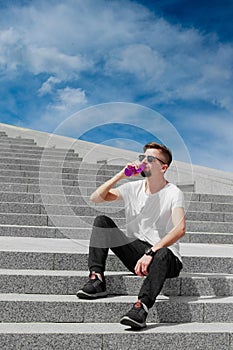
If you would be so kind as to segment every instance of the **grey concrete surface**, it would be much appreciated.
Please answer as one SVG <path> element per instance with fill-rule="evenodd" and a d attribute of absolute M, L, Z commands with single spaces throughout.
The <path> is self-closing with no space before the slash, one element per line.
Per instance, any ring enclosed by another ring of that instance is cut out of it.
<path fill-rule="evenodd" d="M 77 271 L 31 270 L 9 269 L 0 269 L 0 293 L 44 294 L 76 294 L 77 290 L 82 287 L 89 277 L 87 271 Z M 162 293 L 167 296 L 233 296 L 233 275 L 224 273 L 220 274 L 190 273 L 183 273 L 177 278 L 168 279 L 165 283 Z M 106 272 L 107 292 L 111 295 L 135 295 L 139 290 L 144 280 L 128 272 Z"/>
<path fill-rule="evenodd" d="M 174 166 L 178 166 L 181 188 L 186 191 L 196 191 L 196 193 L 185 193 L 187 212 L 187 234 L 181 245 L 184 267 L 180 277 L 167 280 L 162 292 L 148 317 L 149 327 L 141 332 L 133 332 L 118 324 L 120 318 L 136 300 L 135 290 L 140 288 L 142 279 L 128 273 L 116 257 L 110 252 L 108 259 L 106 275 L 109 297 L 101 300 L 93 301 L 79 300 L 75 295 L 77 288 L 83 285 L 87 278 L 87 263 L 88 241 L 94 216 L 99 213 L 109 213 L 122 228 L 125 224 L 122 204 L 91 205 L 88 198 L 94 188 L 120 170 L 126 158 L 136 157 L 135 153 L 122 150 L 121 162 L 97 164 L 98 156 L 86 163 L 82 161 L 88 151 L 97 145 L 56 136 L 48 151 L 42 148 L 47 144 L 50 135 L 0 124 L 0 129 L 6 130 L 10 138 L 0 131 L 0 181 L 1 185 L 0 200 L 0 291 L 0 312 L 1 316 L 0 333 L 0 348 L 8 350 L 13 349 L 97 349 L 124 349 L 132 347 L 136 349 L 191 349 L 233 350 L 232 324 L 233 320 L 233 247 L 233 213 L 233 174 L 226 173 L 193 165 L 193 177 L 188 173 L 186 164 L 175 161 L 168 174 L 170 180 L 178 181 Z M 103 146 L 97 155 L 111 160 L 119 150 Z M 63 187 L 58 185 L 61 176 Z M 66 150 L 69 150 L 64 161 Z M 21 139 L 13 139 L 20 135 Z"/>
<path fill-rule="evenodd" d="M 98 145 L 91 143 L 57 135 L 52 135 L 42 132 L 13 126 L 1 123 L 0 128 L 2 131 L 6 132 L 8 136 L 13 138 L 18 137 L 34 139 L 39 147 L 58 148 L 73 149 L 83 157 L 90 162 L 95 162 L 98 160 L 110 160 L 110 163 L 114 158 L 121 162 L 127 163 L 126 162 L 136 158 L 137 153 L 129 151 L 121 150 L 111 147 Z M 211 169 L 195 165 L 192 165 L 191 168 L 184 163 L 175 161 L 168 174 L 168 177 L 172 180 L 177 177 L 177 168 L 179 173 L 180 182 L 186 183 L 190 183 L 190 178 L 194 178 L 191 182 L 195 182 L 195 191 L 205 193 L 219 193 L 226 194 L 233 193 L 232 183 L 233 179 L 233 174 L 220 171 L 215 169 Z M 97 147 L 98 147 L 98 152 L 89 152 Z M 121 161 L 119 158 L 119 151 L 121 155 Z M 93 159 L 93 154 L 95 155 L 95 159 Z M 89 157 L 85 157 L 88 153 Z"/>
<path fill-rule="evenodd" d="M 196 349 L 196 344 L 200 350 L 231 350 L 232 332 L 232 324 L 222 324 L 218 323 L 210 324 L 203 324 L 197 323 L 177 325 L 170 324 L 166 325 L 159 325 L 155 323 L 149 323 L 145 330 L 134 332 L 116 323 L 110 324 L 77 324 L 72 323 L 68 324 L 44 323 L 31 324 L 25 323 L 8 324 L 4 323 L 0 325 L 0 341 L 1 349 L 5 350 L 18 349 L 51 349 L 62 350 L 66 349 L 73 350 L 82 349 L 117 350 L 124 350 L 130 348 L 139 349 L 149 349 L 174 350 L 175 345 L 179 350 Z"/>

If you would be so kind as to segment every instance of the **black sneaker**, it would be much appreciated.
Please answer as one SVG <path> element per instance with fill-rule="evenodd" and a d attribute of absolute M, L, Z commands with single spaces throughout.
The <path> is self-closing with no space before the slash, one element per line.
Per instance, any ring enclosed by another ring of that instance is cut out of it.
<path fill-rule="evenodd" d="M 146 327 L 146 319 L 148 314 L 143 307 L 143 306 L 140 300 L 138 300 L 134 305 L 133 307 L 126 315 L 121 318 L 120 323 L 124 325 L 130 326 L 135 329 L 140 329 Z"/>
<path fill-rule="evenodd" d="M 102 281 L 95 273 L 91 273 L 88 281 L 84 286 L 82 289 L 77 292 L 77 297 L 81 298 L 82 299 L 93 299 L 97 298 L 106 297 L 107 295 L 106 288 L 106 284 L 104 276 L 102 274 Z"/>

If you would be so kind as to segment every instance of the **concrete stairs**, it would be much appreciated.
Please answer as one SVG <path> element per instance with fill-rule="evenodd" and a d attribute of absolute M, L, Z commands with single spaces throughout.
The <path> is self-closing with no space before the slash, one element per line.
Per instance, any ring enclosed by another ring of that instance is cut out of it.
<path fill-rule="evenodd" d="M 109 203 L 98 205 L 89 203 L 89 196 L 98 185 L 110 177 L 121 167 L 102 164 L 85 164 L 76 152 L 55 148 L 45 149 L 37 146 L 32 139 L 10 138 L 4 132 L 0 132 L 0 296 L 0 349 L 72 349 L 205 349 L 233 350 L 233 196 L 195 193 L 185 193 L 187 212 L 187 233 L 181 244 L 184 266 L 181 277 L 167 280 L 160 296 L 148 315 L 148 327 L 141 331 L 135 332 L 119 324 L 119 319 L 134 303 L 142 280 L 128 272 L 115 256 L 110 252 L 108 260 L 106 276 L 109 296 L 103 299 L 94 301 L 79 300 L 75 295 L 76 291 L 87 281 L 87 264 L 88 242 L 90 235 L 94 216 L 105 213 L 110 216 L 124 229 L 125 217 L 122 203 Z"/>

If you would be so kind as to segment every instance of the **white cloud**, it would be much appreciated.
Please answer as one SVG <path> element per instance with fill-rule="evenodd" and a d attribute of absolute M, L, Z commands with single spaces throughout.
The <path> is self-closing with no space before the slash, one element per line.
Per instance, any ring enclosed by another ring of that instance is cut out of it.
<path fill-rule="evenodd" d="M 11 27 L 11 28 L 4 30 L 0 31 L 0 69 L 5 70 L 15 71 L 17 69 L 21 62 L 22 54 L 22 50 L 20 37 L 15 30 Z"/>
<path fill-rule="evenodd" d="M 60 83 L 61 81 L 61 80 L 53 76 L 52 76 L 48 78 L 46 82 L 43 83 L 41 87 L 38 91 L 38 95 L 41 96 L 52 93 L 53 89 L 55 85 Z"/>
<path fill-rule="evenodd" d="M 86 106 L 104 101 L 125 101 L 138 102 L 137 97 L 144 98 L 145 105 L 170 105 L 174 103 L 179 121 L 180 130 L 192 132 L 193 137 L 207 133 L 210 125 L 213 129 L 208 131 L 210 136 L 206 145 L 211 144 L 216 155 L 218 151 L 210 139 L 222 137 L 228 148 L 231 142 L 233 105 L 232 90 L 233 76 L 232 72 L 233 50 L 232 44 L 223 44 L 213 35 L 205 35 L 194 28 L 189 29 L 176 25 L 157 17 L 135 1 L 118 1 L 96 0 L 87 0 L 47 1 L 41 0 L 30 5 L 16 8 L 10 7 L 2 11 L 0 22 L 0 70 L 15 73 L 21 78 L 21 73 L 29 73 L 39 81 L 35 89 L 38 98 L 43 97 L 48 104 L 42 106 L 38 117 L 31 121 L 30 127 L 37 127 L 38 122 L 51 128 L 74 112 Z M 217 111 L 214 115 L 208 115 L 204 112 L 192 112 L 192 106 L 198 107 L 197 100 L 209 104 Z M 101 114 L 94 117 L 101 122 Z M 144 120 L 145 124 L 150 126 L 149 120 Z M 184 108 L 183 103 L 188 106 L 188 110 Z M 220 114 L 220 108 L 226 112 Z M 87 121 L 83 120 L 84 128 Z M 200 148 L 197 144 L 197 154 Z"/>
<path fill-rule="evenodd" d="M 62 79 L 64 80 L 77 78 L 81 72 L 92 68 L 91 56 L 88 60 L 82 55 L 78 53 L 76 54 L 68 54 L 63 52 L 65 50 L 54 47 L 49 47 L 44 43 L 45 46 L 39 46 L 35 43 L 28 43 L 26 37 L 21 34 L 14 27 L 0 32 L 0 69 L 12 71 L 27 71 L 35 75 L 42 73 L 54 74 L 58 79 Z"/>
<path fill-rule="evenodd" d="M 28 61 L 28 68 L 33 74 L 46 73 L 53 74 L 60 78 L 65 80 L 68 79 L 77 78 L 80 72 L 81 71 L 90 68 L 91 63 L 86 60 L 79 54 L 75 55 L 68 55 L 61 52 L 56 48 L 40 47 L 29 47 L 26 55 L 25 62 L 26 64 Z"/>
<path fill-rule="evenodd" d="M 232 112 L 232 106 L 229 86 L 233 85 L 232 69 L 233 47 L 229 44 L 221 45 L 214 36 L 206 36 L 194 29 L 189 29 L 170 24 L 166 21 L 151 14 L 146 8 L 131 1 L 124 1 L 124 6 L 120 6 L 118 2 L 110 2 L 102 0 L 95 1 L 95 7 L 91 0 L 84 1 L 75 1 L 69 0 L 63 3 L 62 1 L 49 3 L 43 1 L 31 6 L 19 8 L 14 11 L 4 13 L 5 21 L 10 23 L 11 27 L 2 32 L 0 39 L 0 65 L 15 70 L 20 67 L 36 75 L 45 73 L 64 81 L 71 81 L 79 78 L 81 72 L 95 73 L 105 79 L 121 77 L 127 74 L 136 79 L 135 92 L 140 91 L 144 94 L 148 93 L 154 98 L 154 102 L 162 103 L 171 102 L 178 99 L 187 100 L 201 99 L 214 104 L 218 104 Z"/>
<path fill-rule="evenodd" d="M 51 104 L 50 105 L 49 107 L 56 110 L 61 111 L 72 110 L 74 107 L 76 110 L 85 105 L 87 101 L 86 98 L 85 91 L 79 88 L 76 89 L 74 88 L 67 87 L 63 89 L 58 89 L 56 95 L 56 99 L 55 103 Z"/>
<path fill-rule="evenodd" d="M 107 70 L 113 71 L 118 70 L 126 73 L 130 73 L 135 75 L 141 79 L 144 80 L 161 77 L 164 72 L 166 64 L 160 54 L 147 45 L 139 44 L 133 44 L 126 47 L 114 50 L 110 53 L 108 61 L 106 66 Z"/>
<path fill-rule="evenodd" d="M 27 127 L 38 130 L 50 132 L 54 132 L 54 130 L 58 130 L 60 132 L 62 126 L 66 121 L 72 115 L 86 106 L 87 102 L 85 91 L 80 88 L 74 88 L 66 87 L 63 89 L 58 89 L 54 91 L 49 104 L 47 106 L 43 112 L 39 117 L 40 118 L 32 119 Z"/>

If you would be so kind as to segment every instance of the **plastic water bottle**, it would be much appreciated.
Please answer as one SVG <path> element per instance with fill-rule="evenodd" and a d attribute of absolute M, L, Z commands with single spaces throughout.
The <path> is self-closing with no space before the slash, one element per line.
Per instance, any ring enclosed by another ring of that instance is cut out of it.
<path fill-rule="evenodd" d="M 146 165 L 145 163 L 141 163 L 138 169 L 134 168 L 136 167 L 132 165 L 130 165 L 126 167 L 124 172 L 126 176 L 130 177 L 131 176 L 137 173 L 140 173 L 145 169 Z"/>

